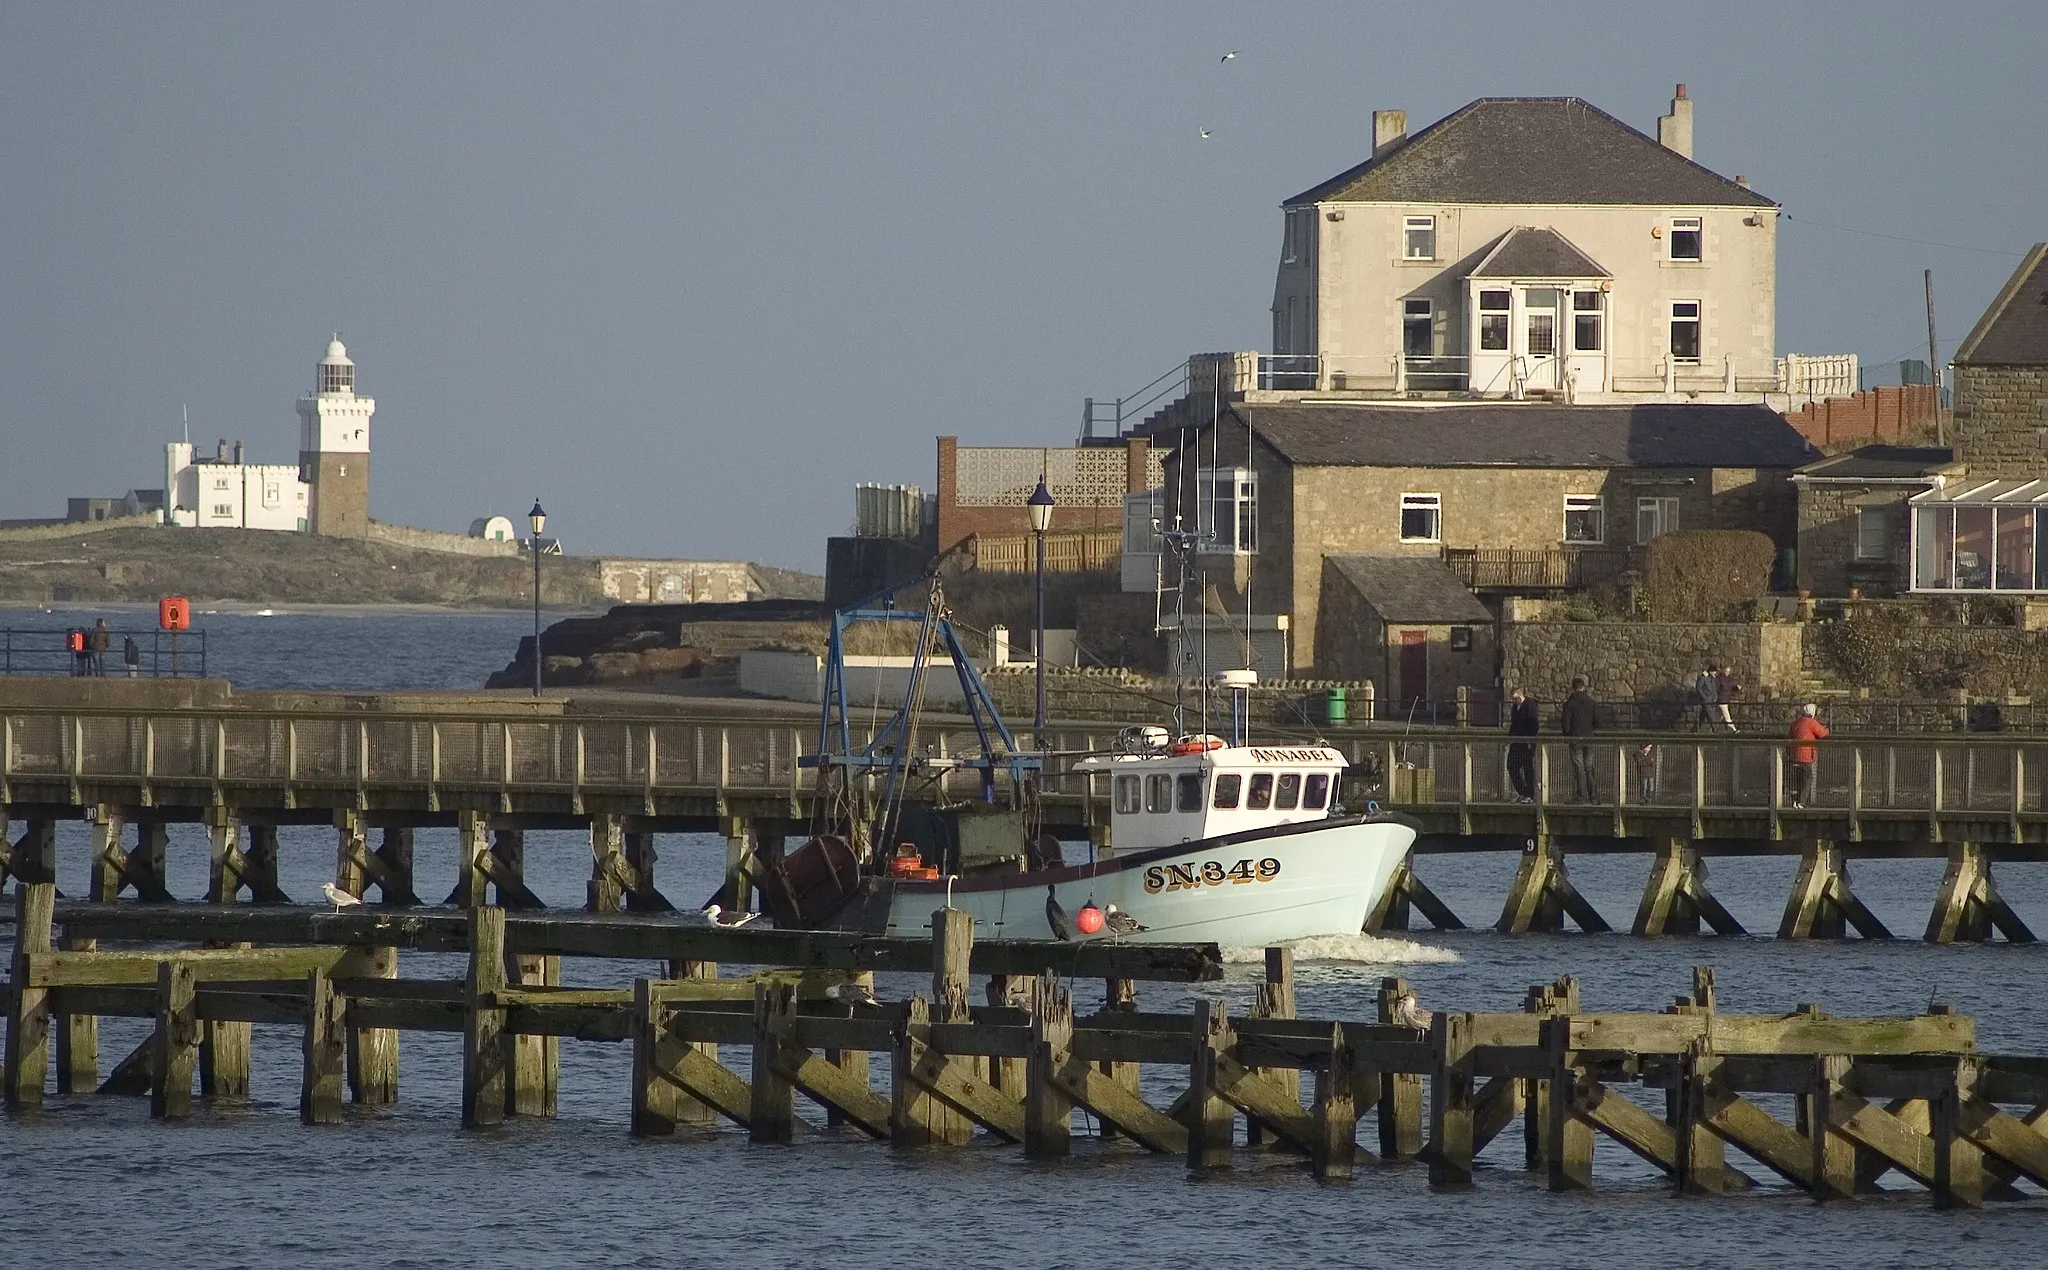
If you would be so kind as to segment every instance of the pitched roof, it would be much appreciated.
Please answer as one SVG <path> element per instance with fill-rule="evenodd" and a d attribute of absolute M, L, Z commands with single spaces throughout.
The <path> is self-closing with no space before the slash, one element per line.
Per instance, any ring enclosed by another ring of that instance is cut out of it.
<path fill-rule="evenodd" d="M 1290 204 L 1331 201 L 1502 204 L 1617 204 L 1775 207 L 1776 203 L 1666 148 L 1654 139 L 1577 97 L 1557 98 L 1481 98 L 1427 127 L 1381 158 L 1366 161 L 1286 201 Z"/>
<path fill-rule="evenodd" d="M 1469 277 L 1560 279 L 1606 278 L 1611 276 L 1605 269 L 1557 232 L 1547 227 L 1518 227 L 1509 230 L 1470 272 Z"/>
<path fill-rule="evenodd" d="M 1431 624 L 1480 624 L 1492 622 L 1492 615 L 1440 560 L 1426 556 L 1328 556 L 1325 560 L 1356 589 L 1383 621 Z"/>
<path fill-rule="evenodd" d="M 1954 359 L 1957 364 L 2048 365 L 2048 243 L 2035 244 L 1959 348 Z"/>
<path fill-rule="evenodd" d="M 1833 481 L 1908 481 L 1927 478 L 1955 465 L 1953 452 L 1947 447 L 1920 447 L 1877 444 L 1861 447 L 1853 451 L 1828 457 L 1801 468 L 1795 475 L 1797 479 Z"/>
<path fill-rule="evenodd" d="M 1381 404 L 1232 404 L 1227 408 L 1295 466 L 1408 467 L 1511 466 L 1549 468 L 1672 467 L 1793 468 L 1812 461 L 1818 452 L 1779 413 L 1761 405 L 1706 404 L 1604 405 L 1494 402 L 1440 406 Z"/>

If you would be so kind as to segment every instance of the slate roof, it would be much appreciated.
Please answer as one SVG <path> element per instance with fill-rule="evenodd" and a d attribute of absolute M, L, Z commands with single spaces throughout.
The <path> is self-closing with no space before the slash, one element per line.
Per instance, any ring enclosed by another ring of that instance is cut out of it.
<path fill-rule="evenodd" d="M 1961 345 L 1954 359 L 1960 365 L 2048 365 L 2048 242 L 2035 245 Z"/>
<path fill-rule="evenodd" d="M 1490 624 L 1493 616 L 1438 558 L 1423 556 L 1326 556 L 1330 565 L 1353 586 L 1384 622 L 1427 624 Z"/>
<path fill-rule="evenodd" d="M 1329 201 L 1497 204 L 1607 204 L 1774 207 L 1778 204 L 1668 149 L 1649 136 L 1579 98 L 1481 98 L 1410 136 L 1405 143 L 1378 160 L 1370 159 L 1286 201 L 1289 205 Z"/>
<path fill-rule="evenodd" d="M 1795 475 L 1801 479 L 1835 481 L 1898 481 L 1929 477 L 1955 465 L 1954 453 L 1949 448 L 1884 445 L 1865 446 L 1850 452 L 1829 457 L 1801 468 Z"/>
<path fill-rule="evenodd" d="M 1502 237 L 1482 258 L 1467 276 L 1481 278 L 1582 279 L 1612 277 L 1607 271 L 1555 230 L 1545 227 L 1515 227 Z"/>
<path fill-rule="evenodd" d="M 1500 402 L 1437 406 L 1318 404 L 1230 405 L 1240 422 L 1248 421 L 1262 440 L 1295 466 L 1609 468 L 1613 467 L 1796 468 L 1813 461 L 1818 453 L 1779 413 L 1761 405 L 1711 404 L 1580 405 Z"/>

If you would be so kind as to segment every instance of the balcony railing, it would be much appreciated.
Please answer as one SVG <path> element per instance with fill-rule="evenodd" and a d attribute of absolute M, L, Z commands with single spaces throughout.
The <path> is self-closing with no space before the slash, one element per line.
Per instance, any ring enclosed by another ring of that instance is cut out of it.
<path fill-rule="evenodd" d="M 1574 589 L 1610 584 L 1640 565 L 1638 549 L 1618 547 L 1566 546 L 1555 548 L 1442 548 L 1442 561 L 1468 588 L 1506 590 Z"/>
<path fill-rule="evenodd" d="M 1505 355 L 1483 382 L 1473 383 L 1472 359 L 1464 355 L 1415 356 L 1314 353 L 1271 354 L 1251 351 L 1194 355 L 1189 361 L 1185 384 L 1191 396 L 1216 392 L 1231 398 L 1251 392 L 1326 393 L 1405 396 L 1420 392 L 1458 393 L 1486 397 L 1515 397 L 1536 393 L 1557 374 L 1555 359 Z M 1548 390 L 1572 398 L 1709 393 L 1759 396 L 1773 394 L 1812 398 L 1845 395 L 1855 392 L 1859 365 L 1855 355 L 1789 355 L 1767 364 L 1739 365 L 1731 355 L 1708 361 L 1682 361 L 1664 356 L 1638 361 L 1607 355 L 1605 383 L 1561 382 Z"/>

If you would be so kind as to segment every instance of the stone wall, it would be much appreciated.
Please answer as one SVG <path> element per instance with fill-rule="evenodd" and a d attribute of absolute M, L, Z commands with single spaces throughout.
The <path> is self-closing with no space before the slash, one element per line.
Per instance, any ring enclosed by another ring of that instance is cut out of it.
<path fill-rule="evenodd" d="M 0 528 L 0 542 L 26 542 L 65 539 L 113 530 L 158 527 L 158 517 L 154 512 L 148 514 L 95 521 L 75 522 L 61 522 Z"/>
<path fill-rule="evenodd" d="M 460 534 L 384 523 L 370 520 L 366 536 L 369 541 L 413 549 L 482 557 L 515 557 L 523 554 L 519 542 L 512 540 L 491 540 Z"/>
<path fill-rule="evenodd" d="M 1801 490 L 1798 502 L 1798 585 L 1821 597 L 1841 597 L 1853 586 L 1872 598 L 1894 595 L 1906 589 L 1909 577 L 1909 529 L 1907 500 L 1922 486 L 1860 486 L 1811 484 Z M 1857 559 L 1859 513 L 1881 514 L 1887 531 L 1884 554 L 1877 559 Z"/>
<path fill-rule="evenodd" d="M 1970 477 L 2037 479 L 2048 473 L 2048 366 L 1979 366 L 1960 364 L 1955 367 L 1954 456 L 1968 465 Z"/>
<path fill-rule="evenodd" d="M 1584 675 L 1595 698 L 1611 701 L 1683 697 L 1704 665 L 1731 666 L 1746 698 L 1796 696 L 1807 686 L 1802 664 L 1802 626 L 1795 624 L 1737 623 L 1525 622 L 1506 624 L 1503 631 L 1504 687 L 1522 687 L 1540 700 L 1557 701 L 1569 692 L 1572 677 Z"/>
<path fill-rule="evenodd" d="M 1055 721 L 1098 720 L 1108 725 L 1170 724 L 1175 687 L 1170 679 L 1117 670 L 1049 670 L 1047 678 L 1048 716 Z M 1250 716 L 1255 725 L 1313 731 L 1321 727 L 1323 699 L 1331 687 L 1344 687 L 1350 695 L 1352 718 L 1363 718 L 1369 684 L 1324 681 L 1290 680 L 1262 684 L 1251 691 Z M 1034 713 L 1035 677 L 1029 669 L 992 668 L 984 677 L 998 708 L 1013 730 L 1027 726 Z M 1208 728 L 1219 735 L 1228 731 L 1228 699 L 1210 694 Z M 1200 729 L 1202 691 L 1192 684 L 1187 690 L 1188 730 Z"/>

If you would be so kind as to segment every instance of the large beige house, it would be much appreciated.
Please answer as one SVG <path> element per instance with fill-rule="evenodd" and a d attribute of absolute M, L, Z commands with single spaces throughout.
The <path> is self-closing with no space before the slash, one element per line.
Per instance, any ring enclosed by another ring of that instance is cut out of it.
<path fill-rule="evenodd" d="M 1285 202 L 1282 252 L 1272 305 L 1273 357 L 1259 386 L 1265 389 L 1439 391 L 1498 398 L 1553 394 L 1588 402 L 1609 393 L 1797 392 L 1775 355 L 1776 203 L 1692 161 L 1692 103 L 1681 84 L 1654 139 L 1578 98 L 1483 98 L 1408 136 L 1404 111 L 1376 111 L 1372 157 Z"/>

